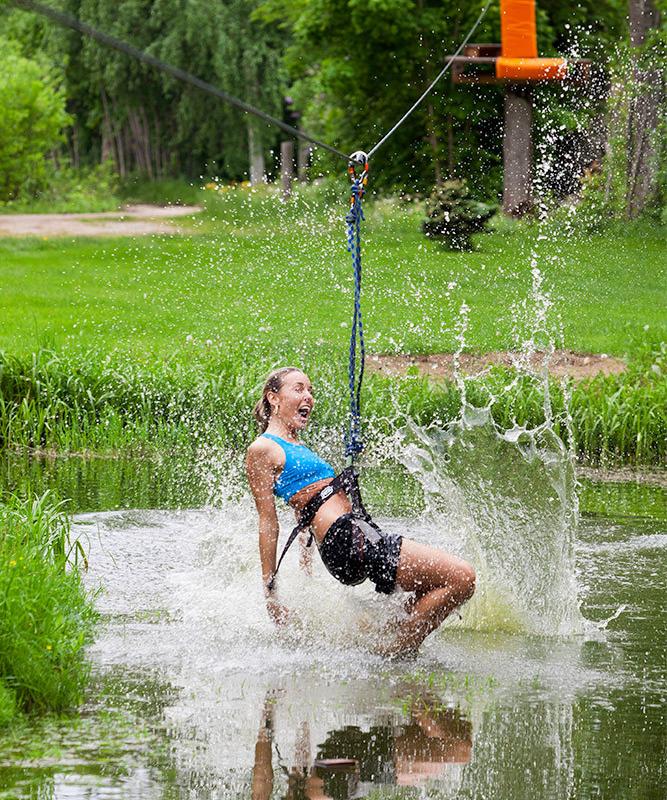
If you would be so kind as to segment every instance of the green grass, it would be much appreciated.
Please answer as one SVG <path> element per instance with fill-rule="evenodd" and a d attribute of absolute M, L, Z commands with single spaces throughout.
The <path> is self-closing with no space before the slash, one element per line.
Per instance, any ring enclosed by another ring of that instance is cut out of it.
<path fill-rule="evenodd" d="M 183 179 L 161 179 L 150 181 L 143 177 L 133 176 L 121 180 L 117 176 L 111 164 L 107 163 L 92 168 L 75 170 L 67 167 L 57 170 L 52 168 L 48 186 L 33 195 L 6 202 L 0 202 L 0 214 L 53 213 L 70 213 L 75 214 L 117 211 L 124 205 L 135 203 L 162 205 L 195 205 L 204 202 L 205 194 L 199 182 L 190 182 Z"/>
<path fill-rule="evenodd" d="M 191 222 L 193 235 L 91 240 L 52 239 L 0 240 L 0 260 L 3 264 L 3 291 L 0 301 L 0 348 L 12 353 L 28 353 L 42 344 L 108 350 L 119 348 L 141 358 L 145 355 L 189 360 L 193 351 L 211 342 L 224 349 L 239 344 L 265 352 L 285 345 L 306 347 L 317 357 L 346 350 L 352 301 L 351 269 L 344 236 L 345 197 L 336 206 L 308 196 L 287 207 L 268 192 L 233 191 L 210 194 L 206 215 Z M 554 239 L 538 241 L 535 226 L 519 226 L 511 233 L 479 236 L 479 251 L 469 254 L 447 253 L 419 233 L 420 214 L 386 200 L 370 207 L 364 233 L 364 321 L 370 352 L 426 352 L 453 351 L 460 306 L 464 301 L 470 309 L 466 346 L 477 351 L 514 348 L 527 338 L 535 326 L 531 288 L 531 253 L 534 249 L 553 307 L 549 314 L 551 331 L 569 349 L 631 356 L 648 341 L 657 344 L 667 339 L 667 291 L 663 238 L 648 229 L 578 240 Z"/>
<path fill-rule="evenodd" d="M 344 186 L 328 183 L 307 188 L 285 205 L 271 188 L 206 190 L 206 212 L 190 220 L 191 235 L 117 239 L 0 240 L 5 282 L 0 304 L 0 442 L 13 447 L 122 452 L 192 446 L 204 438 L 221 437 L 231 446 L 243 445 L 253 433 L 250 410 L 265 374 L 277 364 L 303 364 L 317 384 L 320 426 L 339 430 L 345 417 L 347 352 L 353 287 L 343 225 Z M 625 376 L 591 380 L 573 389 L 570 407 L 579 456 L 592 463 L 664 464 L 667 445 L 665 358 L 667 286 L 661 234 L 644 226 L 582 239 L 526 224 L 507 226 L 480 238 L 478 251 L 468 254 L 449 253 L 424 238 L 418 229 L 422 211 L 385 198 L 369 205 L 364 233 L 364 322 L 369 353 L 454 351 L 463 323 L 462 304 L 467 304 L 465 343 L 469 350 L 517 349 L 531 337 L 573 349 L 628 357 L 631 367 Z M 394 429 L 408 415 L 421 422 L 447 421 L 458 414 L 460 399 L 455 385 L 435 386 L 413 377 L 387 380 L 374 375 L 366 384 L 364 413 L 378 435 Z M 494 393 L 493 415 L 501 425 L 538 424 L 544 419 L 542 393 L 533 380 L 521 381 L 508 392 L 509 376 L 501 370 L 470 390 L 482 404 Z M 554 408 L 564 413 L 562 390 L 553 386 Z M 537 278 L 543 282 L 540 293 L 531 289 Z"/>
<path fill-rule="evenodd" d="M 144 178 L 136 176 L 121 180 L 118 191 L 118 195 L 124 204 L 135 203 L 162 205 L 197 205 L 205 202 L 206 195 L 202 187 L 202 181 L 193 182 L 175 178 L 171 179 L 167 178 L 149 181 Z"/>
<path fill-rule="evenodd" d="M 184 456 L 213 443 L 238 450 L 247 445 L 254 435 L 252 407 L 261 390 L 263 378 L 273 364 L 299 361 L 298 352 L 273 350 L 269 354 L 245 353 L 238 347 L 232 352 L 214 349 L 186 364 L 176 361 L 143 365 L 127 355 L 65 354 L 45 349 L 25 358 L 0 356 L 0 447 L 77 452 L 85 451 L 122 453 L 180 451 Z M 667 455 L 667 348 L 649 354 L 652 370 L 640 359 L 622 376 L 601 377 L 574 386 L 567 406 L 562 386 L 554 382 L 550 387 L 555 429 L 568 440 L 568 411 L 571 417 L 576 450 L 581 459 L 590 463 L 664 465 Z M 364 416 L 369 442 L 388 436 L 409 418 L 420 424 L 445 423 L 458 417 L 462 399 L 454 382 L 433 383 L 412 375 L 399 380 L 372 374 L 364 386 Z M 516 381 L 510 372 L 498 368 L 483 380 L 467 381 L 467 399 L 478 407 L 490 403 L 495 421 L 505 429 L 518 424 L 534 428 L 546 420 L 542 384 L 528 375 Z M 328 440 L 337 439 L 346 416 L 346 375 L 343 361 L 313 363 L 311 373 L 318 399 L 314 435 L 325 448 Z"/>
<path fill-rule="evenodd" d="M 9 721 L 12 701 L 23 711 L 61 711 L 79 703 L 89 674 L 83 648 L 90 640 L 96 615 L 81 581 L 80 571 L 83 561 L 80 546 L 70 540 L 69 522 L 61 506 L 46 492 L 39 498 L 20 498 L 11 496 L 0 504 L 0 715 Z"/>

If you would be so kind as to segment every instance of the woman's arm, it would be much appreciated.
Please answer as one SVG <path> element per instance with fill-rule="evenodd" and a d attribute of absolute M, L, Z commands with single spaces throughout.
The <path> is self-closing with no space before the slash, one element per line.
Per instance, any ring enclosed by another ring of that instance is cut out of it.
<path fill-rule="evenodd" d="M 287 609 L 276 601 L 275 589 L 269 590 L 268 585 L 275 571 L 277 546 L 280 529 L 276 511 L 273 493 L 273 476 L 275 467 L 269 447 L 263 440 L 256 440 L 248 450 L 246 466 L 249 483 L 259 515 L 259 548 L 264 592 L 267 602 L 267 610 L 274 621 L 279 624 L 285 622 L 287 617 Z"/>

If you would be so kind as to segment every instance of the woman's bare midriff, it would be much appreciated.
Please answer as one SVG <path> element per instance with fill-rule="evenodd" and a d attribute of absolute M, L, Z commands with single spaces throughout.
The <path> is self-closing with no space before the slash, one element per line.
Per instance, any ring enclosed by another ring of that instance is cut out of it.
<path fill-rule="evenodd" d="M 341 491 L 326 500 L 313 519 L 311 526 L 318 543 L 322 542 L 327 531 L 336 519 L 352 510 L 351 505 L 345 493 Z M 299 513 L 309 501 L 323 488 L 331 483 L 333 479 L 323 479 L 307 486 L 300 490 L 290 498 L 289 504 Z"/>

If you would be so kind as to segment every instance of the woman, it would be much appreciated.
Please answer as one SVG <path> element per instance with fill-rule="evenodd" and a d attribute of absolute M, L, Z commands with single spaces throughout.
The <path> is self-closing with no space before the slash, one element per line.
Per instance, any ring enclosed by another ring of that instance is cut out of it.
<path fill-rule="evenodd" d="M 417 649 L 427 635 L 438 627 L 450 612 L 472 596 L 475 586 L 474 569 L 464 560 L 397 535 L 383 533 L 369 518 L 359 520 L 345 492 L 333 492 L 320 506 L 311 521 L 310 527 L 325 565 L 332 574 L 344 583 L 356 583 L 368 576 L 375 583 L 376 591 L 389 594 L 398 586 L 413 595 L 407 606 L 408 616 L 401 624 L 397 640 L 386 652 L 398 653 Z M 261 398 L 254 410 L 261 433 L 247 450 L 247 474 L 259 516 L 259 547 L 267 609 L 273 621 L 280 625 L 287 620 L 288 611 L 276 598 L 274 580 L 279 529 L 274 496 L 279 496 L 294 509 L 298 517 L 334 479 L 334 469 L 299 441 L 299 434 L 307 425 L 314 406 L 312 387 L 308 378 L 299 368 L 287 367 L 273 372 L 266 381 Z"/>

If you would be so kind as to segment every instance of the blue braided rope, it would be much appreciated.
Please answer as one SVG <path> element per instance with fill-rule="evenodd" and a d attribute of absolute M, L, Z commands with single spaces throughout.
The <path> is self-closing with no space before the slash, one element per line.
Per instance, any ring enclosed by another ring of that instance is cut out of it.
<path fill-rule="evenodd" d="M 354 310 L 350 341 L 348 379 L 349 377 L 350 407 L 349 429 L 345 439 L 345 455 L 352 459 L 363 450 L 364 446 L 361 434 L 360 402 L 365 360 L 365 348 L 361 307 L 361 284 L 362 270 L 361 259 L 360 226 L 364 218 L 362 206 L 363 188 L 361 179 L 356 179 L 352 185 L 352 198 L 350 210 L 346 216 L 347 230 L 347 247 L 352 257 L 354 276 Z M 357 375 L 357 338 L 359 342 L 359 366 Z"/>

